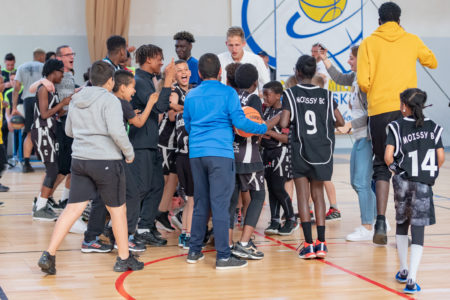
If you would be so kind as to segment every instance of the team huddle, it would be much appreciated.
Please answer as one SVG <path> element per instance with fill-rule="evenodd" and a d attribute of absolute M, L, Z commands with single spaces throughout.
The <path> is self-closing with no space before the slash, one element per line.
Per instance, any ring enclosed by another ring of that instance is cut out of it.
<path fill-rule="evenodd" d="M 394 279 L 405 284 L 405 294 L 420 291 L 416 276 L 423 248 L 425 226 L 436 224 L 432 189 L 444 159 L 442 128 L 423 114 L 428 94 L 417 87 L 417 76 L 405 78 L 390 70 L 395 60 L 401 73 L 407 66 L 414 75 L 416 60 L 431 68 L 438 66 L 434 54 L 415 36 L 406 32 L 399 26 L 400 8 L 390 1 L 379 7 L 380 27 L 359 46 L 352 47 L 349 62 L 352 72 L 344 75 L 334 67 L 328 57 L 326 47 L 319 43 L 312 46 L 312 55 L 300 55 L 294 67 L 295 74 L 284 83 L 275 80 L 273 70 L 265 63 L 266 53 L 254 54 L 243 49 L 245 38 L 242 28 L 232 26 L 227 33 L 228 52 L 217 55 L 208 52 L 197 60 L 190 55 L 194 36 L 185 30 L 174 35 L 175 49 L 179 59 L 171 62 L 162 70 L 164 56 L 161 48 L 150 43 L 131 50 L 122 36 L 111 36 L 107 42 L 108 53 L 104 59 L 94 62 L 88 71 L 85 84 L 76 88 L 72 72 L 74 52 L 67 44 L 58 48 L 54 57 L 44 61 L 41 49 L 35 50 L 35 61 L 18 68 L 19 77 L 5 118 L 9 121 L 20 113 L 19 98 L 23 98 L 25 119 L 24 168 L 30 171 L 29 157 L 32 147 L 45 166 L 46 173 L 40 191 L 33 204 L 33 219 L 57 221 L 48 247 L 37 263 L 44 273 L 56 274 L 55 253 L 69 231 L 85 232 L 80 251 L 85 253 L 119 251 L 113 271 L 141 270 L 145 266 L 134 254 L 146 250 L 146 246 L 163 246 L 168 244 L 156 227 L 158 221 L 164 230 L 172 232 L 179 228 L 178 246 L 188 250 L 187 263 L 194 264 L 205 258 L 202 250 L 214 235 L 214 246 L 217 252 L 216 270 L 246 267 L 249 260 L 263 260 L 264 254 L 255 244 L 252 237 L 261 215 L 267 191 L 270 208 L 270 223 L 264 234 L 292 235 L 300 226 L 304 240 L 297 255 L 303 259 L 323 259 L 327 257 L 325 189 L 332 184 L 335 132 L 353 133 L 355 140 L 351 156 L 351 184 L 358 196 L 361 213 L 361 226 L 346 237 L 348 241 L 372 240 L 376 244 L 385 245 L 387 241 L 386 203 L 392 174 L 396 215 L 396 239 L 400 268 Z M 352 87 L 350 106 L 353 121 L 345 122 L 331 93 L 326 88 L 328 80 Z M 53 192 L 66 177 L 62 201 L 53 201 Z M 171 214 L 174 194 L 183 199 L 181 206 Z M 399 57 L 410 52 L 411 61 L 399 59 L 388 47 L 398 49 Z M 408 231 L 411 227 L 411 264 L 408 266 Z M 138 69 L 129 67 L 130 51 L 134 53 Z M 295 187 L 298 214 L 294 213 L 292 181 Z M 26 69 L 43 75 L 31 78 L 24 75 Z M 234 226 L 240 223 L 242 230 L 237 241 Z M 20 81 L 25 86 L 26 94 L 20 97 Z M 256 122 L 246 117 L 254 114 L 262 121 Z M 109 244 L 99 238 L 102 233 L 109 238 Z M 81 218 L 89 211 L 86 225 Z M 313 224 L 318 232 L 313 239 Z M 6 155 L 0 150 L 0 160 Z"/>

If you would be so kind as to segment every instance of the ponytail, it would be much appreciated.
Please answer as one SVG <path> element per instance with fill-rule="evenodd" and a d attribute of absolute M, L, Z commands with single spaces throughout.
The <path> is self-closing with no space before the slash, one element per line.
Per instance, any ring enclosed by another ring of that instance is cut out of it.
<path fill-rule="evenodd" d="M 424 116 L 423 111 L 424 105 L 427 99 L 427 93 L 417 88 L 411 88 L 413 89 L 408 89 L 402 92 L 400 95 L 401 102 L 403 103 L 411 109 L 413 118 L 416 120 L 416 127 L 422 127 L 424 123 Z"/>

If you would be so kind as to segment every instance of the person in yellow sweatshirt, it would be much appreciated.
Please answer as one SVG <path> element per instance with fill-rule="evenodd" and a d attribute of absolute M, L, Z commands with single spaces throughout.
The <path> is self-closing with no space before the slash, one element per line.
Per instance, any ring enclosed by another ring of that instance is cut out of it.
<path fill-rule="evenodd" d="M 393 2 L 386 2 L 381 5 L 378 11 L 379 15 L 379 27 L 361 43 L 357 57 L 357 81 L 361 91 L 367 93 L 368 105 L 369 126 L 374 156 L 373 165 L 373 179 L 376 183 L 377 215 L 373 239 L 374 244 L 387 245 L 386 224 L 385 215 L 388 197 L 391 173 L 384 161 L 384 157 L 386 137 L 386 126 L 392 121 L 402 117 L 400 110 L 400 93 L 406 89 L 417 87 L 416 61 L 418 60 L 422 65 L 433 69 L 437 67 L 437 61 L 432 51 L 416 35 L 406 32 L 400 25 L 401 8 Z"/>

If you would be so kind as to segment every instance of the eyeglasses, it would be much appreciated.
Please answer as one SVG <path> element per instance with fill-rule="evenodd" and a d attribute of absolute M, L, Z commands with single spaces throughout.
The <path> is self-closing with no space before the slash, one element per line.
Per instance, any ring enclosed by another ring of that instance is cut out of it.
<path fill-rule="evenodd" d="M 61 57 L 65 57 L 74 56 L 77 54 L 73 52 L 74 53 L 69 53 L 62 55 L 58 55 Z"/>

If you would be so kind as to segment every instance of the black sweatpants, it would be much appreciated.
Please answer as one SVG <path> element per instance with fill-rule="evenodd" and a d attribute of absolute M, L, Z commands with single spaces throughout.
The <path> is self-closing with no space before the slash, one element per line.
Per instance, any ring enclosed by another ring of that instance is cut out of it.
<path fill-rule="evenodd" d="M 280 205 L 286 214 L 286 219 L 290 219 L 294 218 L 294 212 L 292 202 L 288 194 L 285 189 L 285 185 L 287 178 L 280 176 L 268 168 L 265 172 L 265 177 L 268 189 L 269 195 L 269 200 L 271 215 L 271 219 L 274 220 L 280 221 Z"/>

